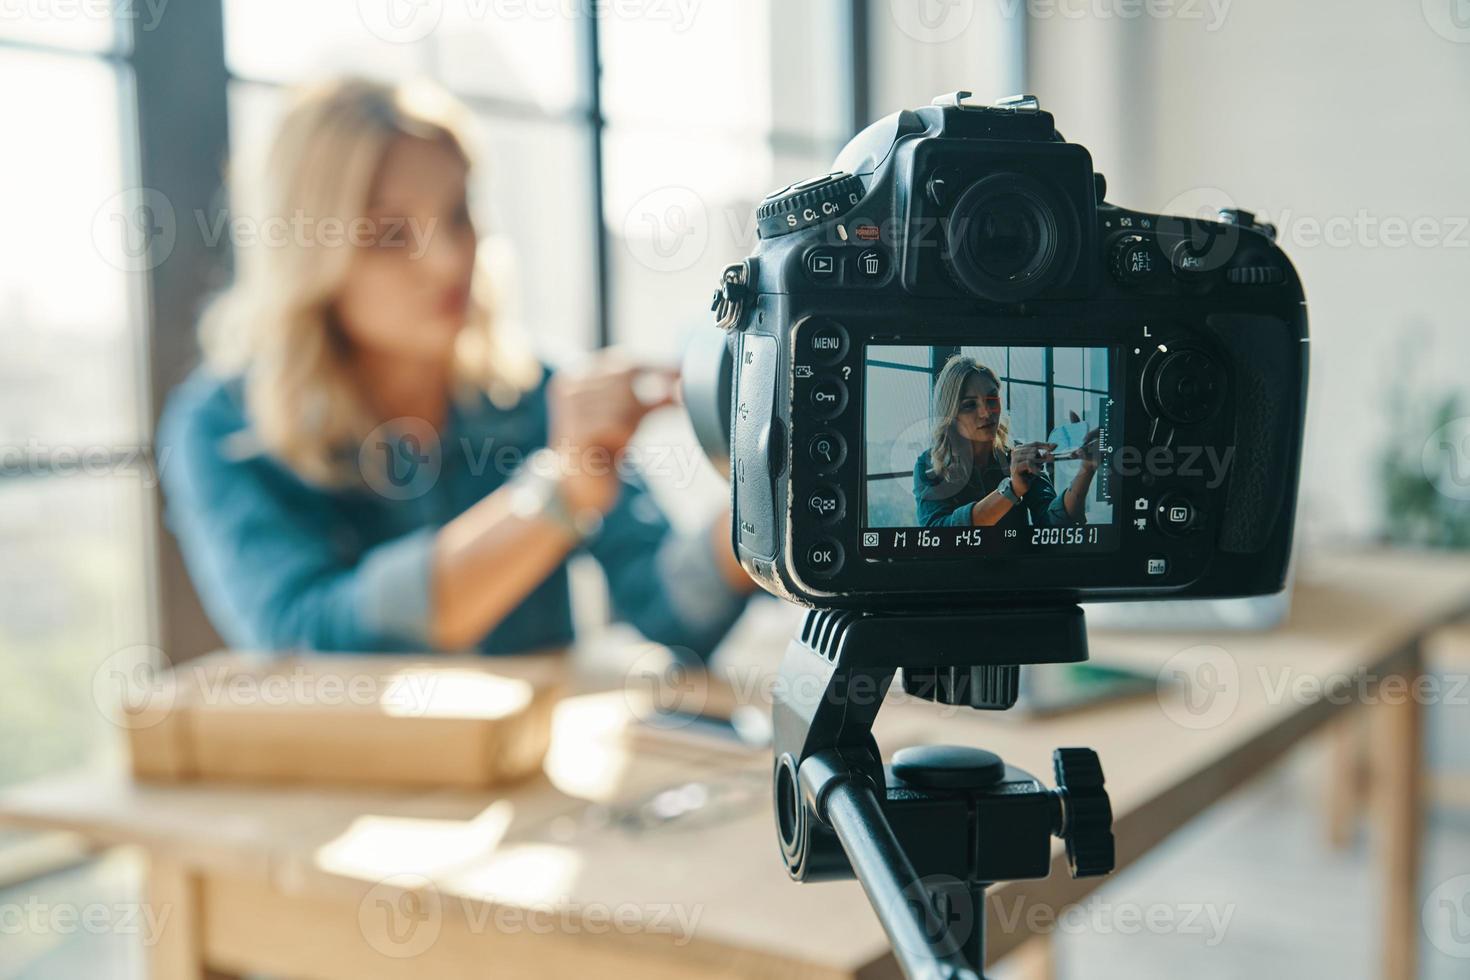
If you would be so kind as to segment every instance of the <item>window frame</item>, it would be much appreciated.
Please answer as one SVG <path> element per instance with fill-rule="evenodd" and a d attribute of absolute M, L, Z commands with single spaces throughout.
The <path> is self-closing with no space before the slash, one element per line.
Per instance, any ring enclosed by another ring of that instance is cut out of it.
<path fill-rule="evenodd" d="M 226 60 L 224 0 L 202 0 L 174 6 L 148 30 L 134 29 L 123 16 L 114 16 L 114 44 L 105 50 L 85 50 L 14 38 L 0 38 L 0 51 L 32 51 L 108 62 L 118 71 L 122 169 L 125 188 L 163 193 L 180 215 L 224 207 L 223 167 L 230 155 L 229 93 L 234 85 L 273 86 L 274 81 L 234 75 Z M 196 319 L 210 293 L 219 287 L 229 258 L 182 235 L 167 260 L 131 277 L 129 318 L 136 344 L 134 362 L 140 397 L 139 445 L 128 456 L 156 469 L 154 430 L 168 392 L 184 379 L 197 360 Z M 604 215 L 606 178 L 603 142 L 608 124 L 602 101 L 603 64 L 599 16 L 581 16 L 578 40 L 582 50 L 579 82 L 589 96 L 580 107 L 550 112 L 532 103 L 458 91 L 454 94 L 484 115 L 574 123 L 585 128 L 589 153 L 585 171 L 591 183 L 589 215 L 593 262 L 594 345 L 613 343 L 613 283 L 609 257 L 613 237 Z M 151 515 L 139 515 L 152 524 L 151 551 L 143 556 L 151 582 L 149 618 L 161 648 L 177 663 L 221 646 L 194 592 L 178 549 L 163 523 L 161 502 L 155 498 Z M 846 0 L 839 44 L 847 72 L 847 128 L 853 132 L 870 122 L 869 13 L 865 0 Z M 765 135 L 773 148 L 813 150 L 812 137 L 775 128 Z M 40 478 L 64 472 L 65 465 L 41 461 Z M 0 470 L 0 479 L 17 478 L 17 473 Z"/>

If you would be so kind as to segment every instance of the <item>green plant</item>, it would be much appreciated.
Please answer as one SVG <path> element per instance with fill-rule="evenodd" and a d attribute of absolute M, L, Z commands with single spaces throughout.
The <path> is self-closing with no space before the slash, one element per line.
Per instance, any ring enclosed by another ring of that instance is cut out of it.
<path fill-rule="evenodd" d="M 1379 462 L 1385 534 L 1393 543 L 1459 549 L 1470 548 L 1470 419 L 1458 392 L 1451 391 L 1427 398 L 1419 386 L 1399 382 L 1389 400 L 1394 407 L 1393 429 L 1399 436 L 1389 440 Z"/>

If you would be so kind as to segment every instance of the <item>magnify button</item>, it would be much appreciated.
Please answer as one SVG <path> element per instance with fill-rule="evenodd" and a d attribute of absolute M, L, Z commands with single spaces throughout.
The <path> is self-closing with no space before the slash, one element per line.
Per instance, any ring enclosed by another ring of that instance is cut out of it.
<path fill-rule="evenodd" d="M 812 436 L 807 443 L 808 456 L 819 469 L 824 471 L 837 468 L 845 460 L 846 452 L 845 440 L 840 434 L 830 431 L 822 431 Z"/>

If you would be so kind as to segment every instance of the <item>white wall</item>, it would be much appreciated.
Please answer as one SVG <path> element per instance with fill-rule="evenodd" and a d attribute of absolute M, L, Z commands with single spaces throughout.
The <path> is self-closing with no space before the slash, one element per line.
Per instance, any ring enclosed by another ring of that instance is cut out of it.
<path fill-rule="evenodd" d="M 1061 0 L 1066 11 L 1091 11 L 1085 16 L 1062 17 L 1056 4 L 1033 3 L 1028 31 L 1029 89 L 1039 95 L 1069 139 L 1089 145 L 1117 203 L 1148 209 L 1227 198 L 1281 225 L 1281 241 L 1303 277 L 1309 303 L 1313 351 L 1303 518 L 1310 533 L 1369 533 L 1378 523 L 1375 460 L 1385 439 L 1423 440 L 1428 433 L 1391 432 L 1388 390 L 1392 374 L 1416 348 L 1427 385 L 1465 389 L 1470 355 L 1470 227 L 1470 28 L 1456 33 L 1447 14 L 1455 0 L 1214 0 L 1155 0 L 1152 8 L 1172 15 L 1126 19 L 1102 14 L 1146 6 L 1129 0 Z M 1418 221 L 1420 242 L 1394 240 L 1393 233 Z"/>
<path fill-rule="evenodd" d="M 897 110 L 928 104 L 935 96 L 962 89 L 971 91 L 983 102 L 1021 92 L 1025 24 L 1012 0 L 868 0 L 871 62 L 868 66 L 874 119 Z"/>

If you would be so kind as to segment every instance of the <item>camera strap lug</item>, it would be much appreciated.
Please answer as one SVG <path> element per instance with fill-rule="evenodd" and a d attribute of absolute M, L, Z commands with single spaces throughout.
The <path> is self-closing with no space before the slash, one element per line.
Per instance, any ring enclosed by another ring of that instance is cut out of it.
<path fill-rule="evenodd" d="M 743 315 L 745 303 L 752 291 L 754 271 L 751 259 L 728 265 L 721 274 L 719 287 L 713 295 L 711 310 L 715 314 L 716 326 L 727 332 L 737 328 Z"/>

